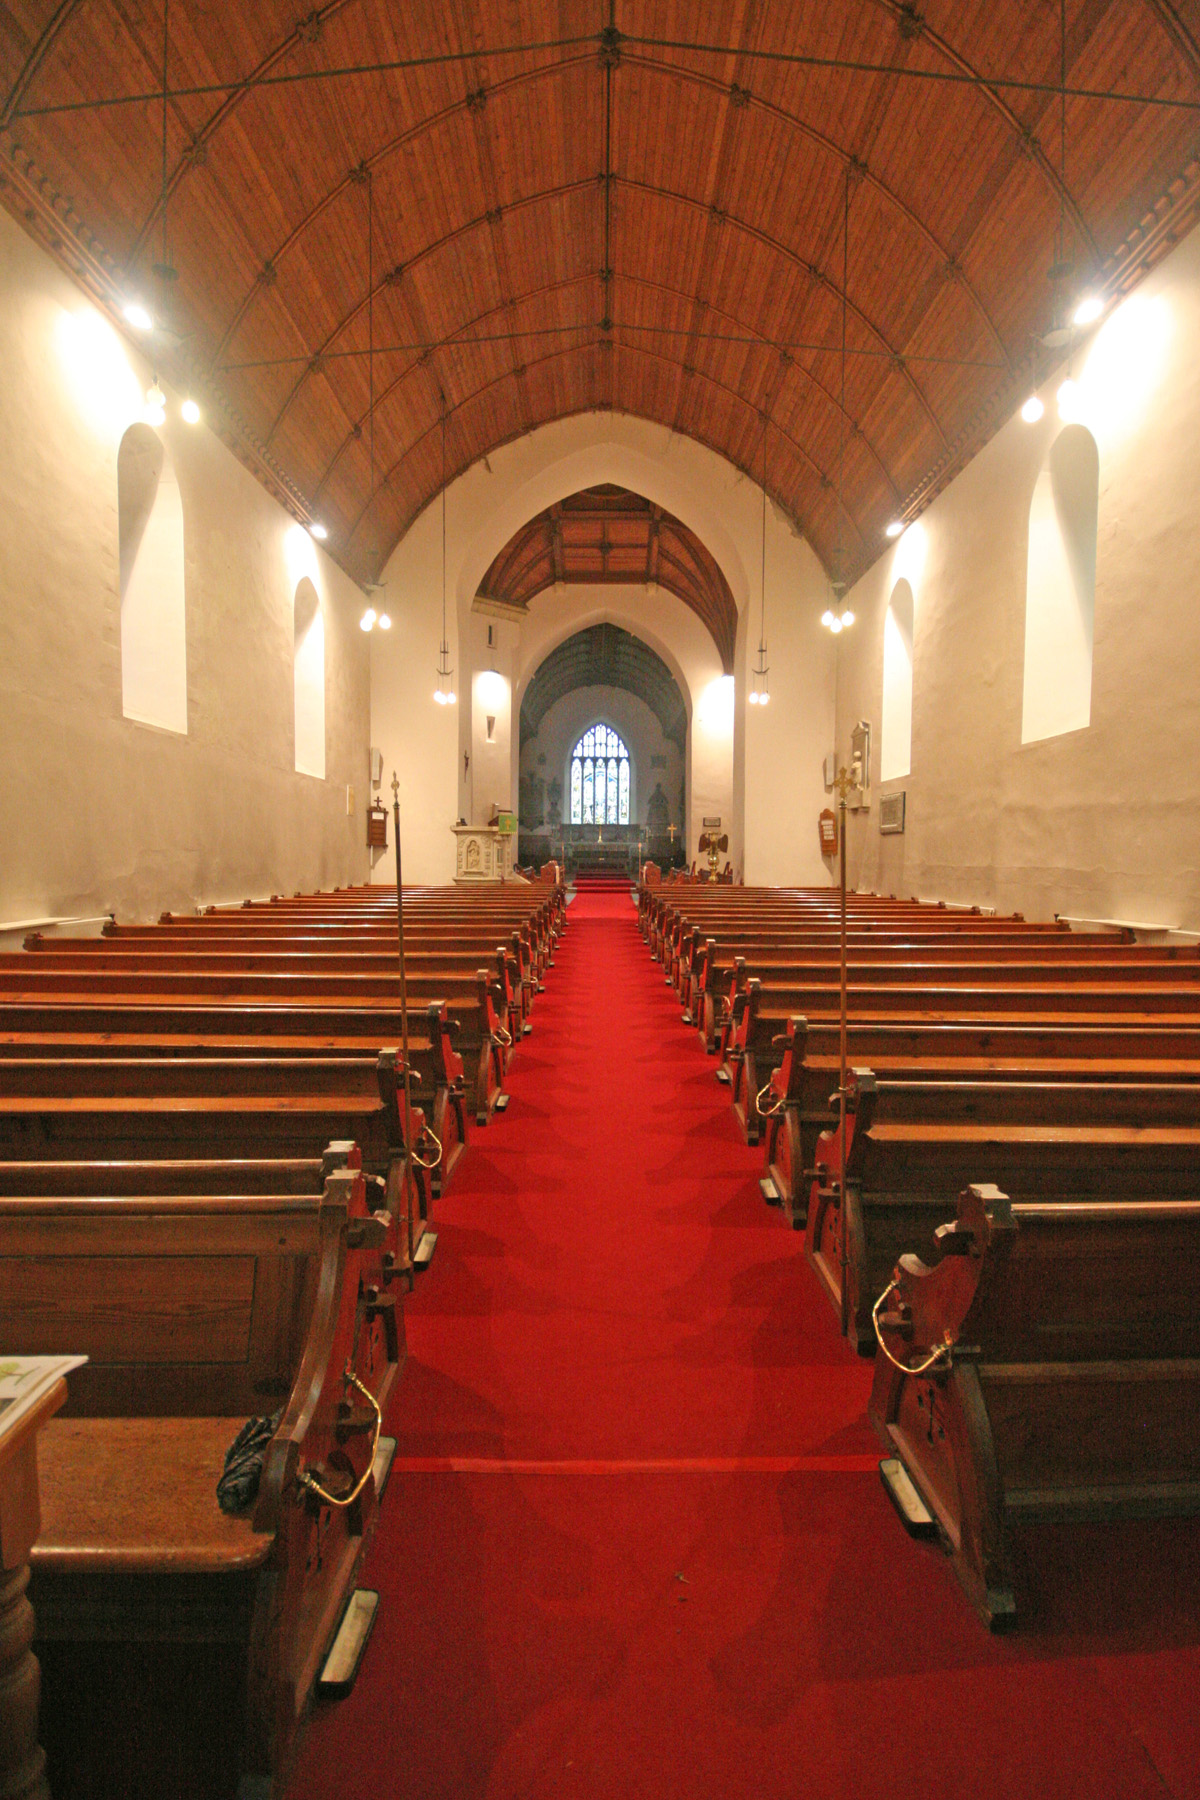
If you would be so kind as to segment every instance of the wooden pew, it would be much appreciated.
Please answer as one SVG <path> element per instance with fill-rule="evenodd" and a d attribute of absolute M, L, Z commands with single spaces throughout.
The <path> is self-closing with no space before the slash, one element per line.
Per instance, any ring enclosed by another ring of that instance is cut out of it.
<path fill-rule="evenodd" d="M 1200 1512 L 1200 1201 L 1193 1167 L 1190 1196 L 1168 1199 L 1057 1198 L 1049 1185 L 1038 1200 L 1012 1203 L 995 1184 L 970 1185 L 958 1197 L 956 1215 L 936 1232 L 936 1265 L 908 1252 L 899 1257 L 877 1319 L 880 1344 L 868 1414 L 890 1452 L 899 1457 L 937 1524 L 966 1593 L 991 1628 L 1011 1624 L 1017 1611 L 1012 1550 L 1013 1527 L 1028 1518 L 1111 1518 Z"/>
<path fill-rule="evenodd" d="M 92 1360 L 72 1378 L 68 1408 L 42 1440 L 42 1531 L 30 1559 L 44 1672 L 43 1727 L 48 1749 L 85 1762 L 89 1793 L 124 1793 L 130 1776 L 110 1740 L 83 1745 L 71 1735 L 83 1691 L 142 1658 L 147 1666 L 170 1645 L 223 1644 L 240 1696 L 238 1714 L 224 1722 L 241 1774 L 259 1778 L 262 1794 L 281 1794 L 290 1749 L 377 1511 L 371 1466 L 377 1419 L 403 1359 L 402 1317 L 387 1290 L 379 1259 L 387 1225 L 369 1212 L 361 1171 L 348 1164 L 330 1173 L 320 1195 L 218 1187 L 215 1192 L 12 1195 L 0 1171 L 0 1337 L 17 1353 L 85 1352 Z M 221 1513 L 215 1491 L 225 1452 L 246 1418 L 283 1406 L 255 1505 L 242 1516 Z M 184 1685 L 176 1718 L 143 1726 L 139 1757 L 186 1734 L 190 1696 Z M 137 1694 L 116 1689 L 107 1706 L 114 1730 L 137 1709 Z M 329 1505 L 310 1483 L 343 1500 L 360 1488 L 349 1506 Z"/>
<path fill-rule="evenodd" d="M 1111 940 L 1100 936 L 1044 940 L 1016 934 L 881 932 L 855 936 L 848 943 L 848 975 L 855 984 L 910 979 L 922 964 L 933 978 L 958 966 L 978 966 L 981 980 L 998 979 L 1015 982 L 1034 980 L 1033 970 L 1054 969 L 1065 979 L 1110 979 L 1112 969 L 1132 970 L 1131 979 L 1196 979 L 1200 972 L 1192 953 L 1114 947 Z M 746 992 L 752 975 L 764 990 L 759 1003 L 777 1009 L 776 991 L 839 969 L 839 950 L 835 933 L 791 946 L 785 955 L 756 954 L 753 943 L 740 944 L 737 953 L 719 951 L 711 937 L 689 957 L 687 945 L 681 968 L 689 1021 L 696 1024 L 710 1052 L 718 1051 L 737 996 Z"/>
<path fill-rule="evenodd" d="M 176 1009 L 196 1005 L 213 1008 L 254 1006 L 276 1009 L 393 1009 L 388 1037 L 398 1037 L 399 977 L 389 968 L 362 973 L 323 971 L 299 957 L 295 967 L 271 970 L 246 959 L 245 967 L 223 967 L 221 958 L 197 959 L 190 965 L 157 969 L 142 961 L 134 968 L 115 967 L 102 956 L 58 962 L 52 952 L 0 957 L 0 996 L 6 1005 L 100 1007 L 146 1005 Z M 470 1101 L 485 1124 L 494 1107 L 500 1081 L 493 1078 L 498 1066 L 502 1078 L 509 1038 L 507 1000 L 498 976 L 481 969 L 450 986 L 419 976 L 407 985 L 410 1014 L 436 1006 L 447 1010 L 447 1031 L 438 1038 L 453 1037 L 454 1056 L 470 1063 Z"/>
<path fill-rule="evenodd" d="M 953 1215 L 955 1199 L 974 1176 L 987 1176 L 1018 1200 L 1070 1195 L 1083 1201 L 1189 1197 L 1197 1192 L 1200 1115 L 1195 1087 L 1166 1084 L 879 1083 L 870 1071 L 855 1071 L 849 1101 L 844 1179 L 837 1132 L 824 1134 L 818 1143 L 806 1225 L 806 1252 L 851 1342 L 865 1355 L 875 1350 L 870 1310 L 898 1255 L 907 1248 L 932 1256 L 937 1227 Z"/>
<path fill-rule="evenodd" d="M 170 1057 L 221 1060 L 280 1057 L 331 1060 L 370 1057 L 378 1064 L 379 1047 L 396 1031 L 396 1018 L 389 1009 L 335 1010 L 275 1006 L 111 1005 L 59 1003 L 23 1004 L 0 1000 L 0 1065 L 15 1059 L 53 1056 L 60 1059 Z M 468 1100 L 463 1063 L 455 1048 L 458 1025 L 442 1002 L 430 1002 L 420 1028 L 409 1032 L 409 1050 L 414 1076 L 412 1102 L 426 1112 L 442 1150 L 432 1181 L 435 1198 L 445 1191 L 467 1140 L 466 1108 Z M 328 1080 L 337 1086 L 337 1070 L 329 1070 Z"/>
<path fill-rule="evenodd" d="M 423 1114 L 413 1114 L 414 1144 L 406 1147 L 398 1097 L 399 1057 L 386 1050 L 376 1059 L 338 1059 L 326 1065 L 316 1059 L 52 1059 L 4 1061 L 0 1100 L 0 1162 L 158 1159 L 299 1158 L 315 1156 L 330 1139 L 356 1141 L 367 1172 L 380 1178 L 393 1233 L 387 1247 L 396 1268 L 410 1272 L 429 1212 Z"/>
<path fill-rule="evenodd" d="M 1117 1031 L 1076 1024 L 1053 1029 L 1024 1026 L 850 1021 L 847 1044 L 853 1062 L 869 1063 L 877 1079 L 929 1082 L 1141 1083 L 1200 1084 L 1200 1021 L 1168 1032 L 1146 1027 Z M 839 1068 L 837 1027 L 790 1019 L 782 1044 L 782 1062 L 773 1073 L 759 1110 L 764 1120 L 764 1169 L 786 1218 L 797 1228 L 804 1226 L 818 1138 L 834 1126 Z"/>
<path fill-rule="evenodd" d="M 913 974 L 912 980 L 858 981 L 849 990 L 850 1012 L 855 1019 L 908 1018 L 965 1019 L 1032 1024 L 1071 1019 L 1124 1023 L 1157 1021 L 1162 1026 L 1200 1021 L 1200 986 L 1191 980 L 1124 979 L 1115 966 L 1112 979 L 1101 981 L 1084 972 L 1078 979 L 1061 979 L 1053 964 L 1040 971 L 1042 978 L 1010 982 L 999 975 L 987 984 L 978 981 L 979 970 L 969 964 Z M 839 995 L 835 969 L 833 979 L 769 992 L 751 976 L 745 993 L 735 996 L 723 1061 L 738 1121 L 750 1143 L 758 1143 L 763 1123 L 756 1101 L 782 1057 L 788 1019 L 798 1014 L 828 1022 L 838 1016 Z"/>

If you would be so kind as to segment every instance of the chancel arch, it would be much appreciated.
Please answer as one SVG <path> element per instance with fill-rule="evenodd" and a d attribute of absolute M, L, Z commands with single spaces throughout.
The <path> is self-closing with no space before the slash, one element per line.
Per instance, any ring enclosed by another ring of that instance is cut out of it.
<path fill-rule="evenodd" d="M 122 710 L 127 719 L 182 734 L 188 731 L 184 527 L 182 501 L 173 463 L 163 439 L 147 424 L 135 423 L 121 437 L 117 458 Z"/>
<path fill-rule="evenodd" d="M 525 689 L 520 712 L 519 814 L 522 837 L 532 855 L 565 829 L 614 828 L 657 831 L 667 843 L 680 841 L 686 808 L 687 709 L 673 674 L 651 648 L 625 629 L 607 623 L 576 633 L 549 653 Z"/>

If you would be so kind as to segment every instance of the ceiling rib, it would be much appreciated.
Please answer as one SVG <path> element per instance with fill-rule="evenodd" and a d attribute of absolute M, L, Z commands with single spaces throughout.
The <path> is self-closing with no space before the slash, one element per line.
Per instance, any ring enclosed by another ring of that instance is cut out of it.
<path fill-rule="evenodd" d="M 683 696 L 668 666 L 641 638 L 609 622 L 579 631 L 552 650 L 539 666 L 525 690 L 520 713 L 520 737 L 523 744 L 536 735 L 549 709 L 568 693 L 585 686 L 612 686 L 634 694 L 653 710 L 666 736 L 683 749 L 686 743 L 687 711 Z"/>
<path fill-rule="evenodd" d="M 370 156 L 364 165 L 374 174 L 396 153 L 468 109 L 468 96 L 415 123 Z M 790 127 L 837 159 L 843 166 L 854 160 L 849 152 L 811 124 L 750 93 L 742 103 Z M 280 263 L 350 184 L 353 176 L 348 172 L 305 214 L 265 260 L 265 266 L 277 271 Z M 902 198 L 868 168 L 861 171 L 863 179 L 920 235 L 943 264 L 952 260 L 950 251 Z M 626 66 L 654 73 L 665 80 L 676 79 L 723 94 L 725 84 L 696 70 L 681 70 L 669 64 L 624 53 Z M 495 84 L 488 93 L 495 102 L 523 85 L 592 61 L 591 54 L 517 73 Z M 256 280 L 244 295 L 214 353 L 214 366 L 219 362 L 253 302 L 263 290 L 262 280 Z M 965 276 L 959 276 L 1000 352 L 1011 361 L 1009 352 L 979 293 Z M 427 252 L 423 249 L 410 259 L 409 266 Z M 524 201 L 508 202 L 510 208 Z"/>
<path fill-rule="evenodd" d="M 384 488 L 393 484 L 397 473 L 437 428 L 436 422 L 408 443 L 402 456 L 382 474 L 366 503 L 355 517 L 349 529 L 348 538 L 353 538 L 375 498 Z M 822 471 L 802 445 L 782 428 L 777 426 L 778 433 L 817 478 L 822 490 L 833 492 L 834 484 Z M 758 412 L 744 395 L 703 371 L 693 370 L 691 376 L 719 389 L 758 420 Z M 600 340 L 595 338 L 591 344 L 568 349 L 558 348 L 526 364 L 528 370 L 543 366 L 581 349 L 598 347 Z M 501 375 L 485 383 L 458 403 L 459 412 L 507 378 Z M 629 355 L 646 357 L 662 362 L 672 361 L 651 349 L 638 345 L 624 345 L 624 350 Z M 848 505 L 843 500 L 842 509 L 860 541 L 865 543 L 867 535 Z M 728 457 L 728 453 L 713 439 L 694 431 L 688 434 Z M 447 475 L 448 486 L 470 466 L 470 461 L 458 464 Z M 524 434 L 517 429 L 491 447 L 496 448 Z M 795 517 L 785 500 L 778 503 L 789 517 Z M 400 532 L 401 537 L 411 522 L 411 517 Z M 596 410 L 595 406 L 576 410 Z M 572 416 L 564 412 L 556 418 Z"/>
<path fill-rule="evenodd" d="M 299 375 L 263 437 L 270 444 L 310 375 L 320 369 L 321 361 L 344 331 L 364 312 L 368 301 L 363 295 L 330 330 Z M 848 310 L 880 346 L 904 380 L 945 446 L 949 440 L 944 428 L 908 366 L 903 352 L 896 348 L 856 302 L 847 298 Z M 808 278 L 827 290 L 840 305 L 842 296 L 839 284 L 761 229 L 729 213 L 725 222 L 750 236 Z M 428 245 L 405 265 L 406 270 L 489 223 L 485 214 L 478 215 Z M 588 177 L 509 202 L 508 213 L 555 201 L 566 193 L 586 191 L 594 184 Z M 679 205 L 706 211 L 703 201 L 653 184 L 633 181 L 626 177 L 616 184 Z M 376 294 L 386 283 L 386 277 L 376 285 Z"/>
<path fill-rule="evenodd" d="M 841 414 L 840 398 L 803 363 L 798 361 L 782 346 L 758 334 L 735 317 L 710 304 L 707 311 L 737 325 L 755 337 L 763 350 L 774 354 L 780 361 L 783 372 L 798 374 L 817 389 L 832 408 Z M 589 284 L 595 279 L 591 270 L 582 270 L 574 275 L 515 296 L 513 304 L 519 307 L 567 288 Z M 895 499 L 899 501 L 901 490 L 860 421 L 846 413 L 849 429 L 862 441 Z M 376 416 L 391 396 L 399 391 L 410 376 L 422 366 L 425 349 L 376 395 Z M 314 494 L 314 500 L 322 493 L 339 460 L 360 438 L 352 425 L 319 479 Z M 619 282 L 676 298 L 691 298 L 685 291 L 633 275 L 623 274 Z M 460 332 L 470 331 L 502 309 L 496 306 L 466 322 L 459 328 Z M 457 333 L 426 347 L 430 352 L 455 346 Z M 582 333 L 593 329 L 593 322 L 584 320 L 574 329 Z M 361 429 L 364 417 L 354 421 Z M 618 324 L 615 330 L 629 329 Z M 823 477 L 825 472 L 814 466 Z"/>
<path fill-rule="evenodd" d="M 1046 21 L 1029 30 L 1027 55 L 1013 75 L 980 76 L 980 66 L 999 60 L 984 10 L 957 13 L 953 44 L 905 0 L 848 0 L 848 24 L 865 23 L 867 53 L 857 62 L 840 55 L 839 26 L 804 0 L 768 0 L 727 0 L 719 44 L 677 43 L 618 33 L 611 0 L 604 29 L 585 36 L 487 48 L 478 42 L 487 9 L 455 0 L 451 26 L 464 48 L 443 50 L 444 32 L 424 50 L 416 25 L 408 32 L 413 54 L 373 61 L 372 23 L 385 0 L 307 0 L 318 9 L 271 45 L 253 32 L 268 16 L 245 15 L 251 74 L 226 85 L 205 83 L 208 11 L 200 0 L 172 0 L 172 19 L 179 15 L 181 67 L 190 66 L 197 79 L 174 84 L 167 94 L 188 145 L 169 179 L 166 194 L 187 193 L 180 201 L 180 232 L 202 221 L 215 240 L 204 293 L 192 295 L 185 269 L 181 292 L 206 319 L 211 295 L 219 317 L 227 318 L 217 358 L 224 356 L 270 285 L 259 277 L 237 300 L 230 289 L 247 281 L 243 260 L 260 268 L 254 209 L 275 164 L 255 165 L 252 151 L 243 170 L 251 185 L 234 199 L 233 174 L 226 189 L 224 165 L 210 171 L 210 182 L 186 188 L 195 148 L 216 140 L 249 95 L 266 92 L 298 99 L 254 108 L 245 122 L 252 143 L 264 129 L 287 135 L 306 114 L 323 133 L 314 160 L 324 169 L 357 97 L 355 78 L 411 70 L 383 118 L 410 103 L 426 109 L 421 117 L 371 155 L 360 171 L 377 169 L 404 146 L 422 140 L 435 160 L 443 146 L 429 140 L 465 108 L 476 112 L 471 124 L 476 154 L 462 153 L 457 170 L 467 197 L 464 208 L 484 215 L 450 227 L 456 203 L 429 207 L 430 238 L 414 259 L 422 264 L 459 240 L 465 248 L 437 266 L 438 305 L 429 304 L 444 336 L 435 339 L 420 303 L 430 284 L 402 281 L 395 324 L 411 316 L 420 354 L 393 379 L 383 402 L 399 426 L 391 468 L 404 476 L 396 501 L 381 512 L 382 535 L 390 542 L 400 511 L 422 510 L 434 473 L 426 449 L 425 411 L 441 413 L 447 389 L 481 364 L 453 346 L 483 320 L 502 316 L 510 329 L 493 340 L 508 345 L 482 361 L 482 368 L 508 362 L 507 373 L 481 382 L 455 408 L 460 427 L 455 461 L 465 467 L 492 448 L 493 431 L 505 441 L 543 420 L 598 406 L 689 422 L 693 433 L 744 468 L 757 449 L 763 413 L 789 412 L 777 480 L 782 505 L 809 530 L 821 555 L 830 484 L 808 447 L 828 428 L 820 396 L 832 400 L 822 381 L 787 349 L 789 335 L 823 337 L 821 330 L 791 334 L 780 301 L 754 302 L 754 324 L 743 326 L 736 313 L 751 310 L 738 295 L 731 315 L 710 300 L 718 244 L 728 225 L 743 241 L 729 240 L 734 255 L 755 255 L 767 283 L 789 296 L 800 272 L 809 297 L 824 291 L 841 303 L 841 285 L 821 271 L 833 258 L 797 229 L 797 214 L 785 204 L 786 179 L 776 202 L 762 206 L 754 175 L 756 149 L 780 159 L 804 157 L 799 181 L 816 193 L 827 180 L 820 157 L 830 156 L 870 188 L 886 211 L 870 208 L 870 225 L 881 243 L 890 232 L 905 271 L 904 292 L 891 295 L 863 260 L 856 262 L 853 353 L 887 360 L 905 384 L 864 360 L 857 408 L 879 438 L 879 448 L 856 426 L 854 435 L 867 454 L 857 454 L 848 494 L 847 514 L 865 552 L 878 537 L 884 482 L 893 498 L 897 488 L 880 455 L 884 446 L 908 482 L 915 467 L 927 471 L 909 489 L 915 508 L 948 480 L 1015 382 L 1042 367 L 1031 349 L 1041 329 L 1038 300 L 1029 297 L 1028 246 L 1041 231 L 1041 201 L 1028 182 L 968 177 L 962 206 L 935 232 L 921 215 L 936 216 L 928 185 L 948 178 L 917 163 L 908 168 L 887 150 L 891 188 L 865 166 L 884 155 L 875 135 L 909 81 L 944 82 L 949 131 L 964 152 L 987 115 L 1000 122 L 1010 149 L 1000 148 L 984 175 L 1002 163 L 1007 172 L 1018 153 L 1028 158 L 1031 175 L 1062 203 L 1110 295 L 1125 289 L 1130 258 L 1143 273 L 1194 219 L 1199 185 L 1180 121 L 1200 109 L 1200 47 L 1193 27 L 1194 9 L 1180 0 L 1146 0 L 1149 17 L 1132 37 L 1123 0 L 1074 0 L 1069 65 L 1093 74 L 1092 86 L 1058 82 L 1047 45 L 1058 41 Z M 147 142 L 157 151 L 158 113 L 141 103 L 160 100 L 160 43 L 153 38 L 153 5 L 144 44 L 139 37 L 141 13 L 121 0 L 113 7 L 87 8 L 78 0 L 28 0 L 27 13 L 45 20 L 24 42 L 18 71 L 12 36 L 7 40 L 7 92 L 0 118 L 9 131 L 14 171 L 0 170 L 0 199 L 49 250 L 86 282 L 87 256 L 112 264 L 103 249 L 104 234 L 115 230 L 124 244 L 126 221 L 143 216 L 136 243 L 147 246 L 162 203 L 158 185 L 138 176 Z M 542 206 L 562 201 L 563 185 L 508 202 L 505 195 L 541 166 L 534 152 L 561 113 L 565 84 L 573 82 L 567 99 L 587 94 L 587 107 L 568 114 L 570 128 L 586 117 L 594 146 L 599 86 L 580 85 L 579 69 L 598 66 L 613 103 L 621 99 L 623 177 L 606 153 L 605 220 L 610 233 L 599 313 L 613 320 L 613 329 L 602 331 L 589 306 L 586 323 L 559 322 L 560 307 L 570 313 L 588 277 L 563 276 L 519 292 L 522 276 L 538 266 L 533 244 Z M 275 290 L 270 328 L 299 338 L 313 333 L 299 321 L 321 318 L 350 283 L 340 216 L 288 271 L 288 285 Z M 760 61 L 776 73 L 788 65 L 836 71 L 830 93 L 850 97 L 846 111 L 829 108 L 845 144 L 751 91 L 746 73 Z M 1086 189 L 1072 195 L 1045 149 L 1046 115 L 1061 90 L 1072 98 L 1079 117 L 1078 142 L 1089 145 Z M 696 193 L 678 192 L 680 157 L 657 152 L 662 140 L 624 110 L 635 102 L 643 114 L 707 121 L 684 184 Z M 334 390 L 332 408 L 305 409 L 306 460 L 324 467 L 321 492 L 355 440 L 354 428 L 331 446 L 329 424 L 339 433 L 340 400 Z M 92 39 L 104 55 L 114 54 L 112 94 L 42 106 L 30 101 L 36 85 L 45 91 L 61 61 L 75 93 L 89 78 Z M 249 439 L 254 433 L 263 391 L 279 393 L 279 384 L 239 375 L 236 367 L 219 371 L 234 402 L 215 390 L 210 398 Z M 73 151 L 68 119 L 71 112 L 136 121 L 133 140 L 108 169 L 101 146 L 119 133 L 119 125 L 86 137 L 90 149 Z M 27 150 L 41 145 L 59 191 L 89 191 L 91 218 L 71 223 L 76 210 L 43 179 L 41 196 L 30 204 L 18 169 Z M 647 196 L 643 211 L 657 247 L 687 246 L 686 276 L 672 288 L 677 260 L 649 253 L 624 229 L 619 248 L 611 235 L 634 208 L 633 196 Z M 289 231 L 278 254 L 286 259 L 354 178 L 340 177 Z M 1023 223 L 1014 213 L 1018 193 L 1027 211 L 1031 192 L 1037 209 L 1027 222 L 1022 268 L 1007 268 L 997 250 Z M 416 71 L 434 64 L 461 68 L 473 85 L 466 98 L 442 107 L 446 76 L 422 79 Z M 325 23 L 341 16 L 335 48 L 348 51 L 343 65 L 330 67 L 330 55 L 304 55 Z M 1006 367 L 995 375 L 983 358 L 938 358 L 936 351 L 981 343 L 984 331 Z M 664 306 L 646 306 L 651 319 L 665 321 L 648 343 L 630 340 L 643 324 L 641 295 L 673 294 L 674 314 Z M 870 58 L 870 45 L 881 40 L 872 10 L 895 23 L 901 55 Z M 312 370 L 303 366 L 276 422 L 280 456 L 297 447 L 296 430 L 284 435 L 283 421 Z M 185 96 L 220 91 L 221 99 L 197 130 L 187 124 Z M 339 505 L 349 513 L 363 485 L 356 463 L 338 484 Z M 559 24 L 548 0 L 524 0 L 531 38 L 537 23 Z M 328 108 L 313 108 L 298 98 L 310 83 L 334 83 Z M 505 108 L 503 144 L 496 139 L 493 105 L 518 92 L 530 96 L 523 106 Z M 521 351 L 554 331 L 564 334 L 555 350 L 526 364 Z M 358 316 L 355 308 L 327 336 L 323 354 L 344 355 L 337 347 Z M 470 311 L 481 289 L 490 288 L 488 310 L 448 332 L 445 322 Z M 703 90 L 722 97 L 720 112 L 698 111 L 686 95 Z M 733 317 L 750 347 L 742 351 L 716 327 Z M 793 49 L 764 48 L 762 25 L 783 20 L 776 35 Z M 380 482 L 357 510 L 360 523 L 376 506 L 385 485 Z M 692 372 L 700 373 L 687 412 L 679 411 Z M 514 69 L 509 56 L 519 58 L 516 69 L 487 87 L 487 72 Z M 195 355 L 183 350 L 176 360 L 198 374 Z M 951 276 L 962 298 L 939 298 Z M 818 347 L 795 346 L 823 369 Z M 511 169 L 503 160 L 510 142 L 520 145 Z M 971 246 L 972 278 L 966 279 L 962 255 Z M 135 112 L 108 114 L 104 109 L 136 103 Z M 149 70 L 146 95 L 130 94 Z M 703 231 L 693 227 L 696 207 L 705 211 Z M 787 381 L 792 367 L 802 369 L 804 384 Z M 1111 252 L 1105 263 L 1095 246 L 1104 238 Z M 353 410 L 360 411 L 357 383 L 350 382 Z M 279 468 L 257 439 L 259 459 Z M 413 380 L 428 370 L 429 394 Z M 648 373 L 652 368 L 671 371 L 670 382 Z M 521 370 L 546 369 L 536 383 Z M 213 49 L 211 67 L 224 67 L 221 53 Z M 164 375 L 173 360 L 161 345 Z M 679 317 L 681 337 L 672 333 L 670 318 Z M 819 324 L 825 308 L 813 307 L 809 314 Z M 1116 238 L 1135 249 L 1111 251 Z M 112 310 L 114 298 L 106 292 L 101 303 Z M 526 212 L 520 226 L 506 221 Z M 704 372 L 689 368 L 703 357 Z M 301 517 L 308 503 L 296 496 Z M 631 203 L 617 211 L 622 193 Z M 794 149 L 784 133 L 797 134 Z M 625 310 L 626 330 L 616 319 Z"/>
<path fill-rule="evenodd" d="M 50 55 L 61 32 L 86 0 L 62 0 L 35 43 L 0 109 L 0 128 L 7 128 L 28 90 L 45 61 Z"/>

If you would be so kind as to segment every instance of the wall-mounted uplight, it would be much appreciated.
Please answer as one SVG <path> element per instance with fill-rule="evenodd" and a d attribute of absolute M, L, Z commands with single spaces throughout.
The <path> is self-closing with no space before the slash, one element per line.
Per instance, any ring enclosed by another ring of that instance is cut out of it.
<path fill-rule="evenodd" d="M 327 529 L 323 524 L 318 521 L 311 521 L 308 527 L 310 533 L 313 538 L 319 541 L 325 541 L 329 535 Z"/>
<path fill-rule="evenodd" d="M 905 522 L 900 519 L 894 519 L 885 527 L 885 534 L 887 538 L 894 539 L 900 536 L 906 528 Z"/>
<path fill-rule="evenodd" d="M 146 395 L 146 420 L 152 427 L 159 428 L 166 422 L 166 397 L 156 379 Z"/>
<path fill-rule="evenodd" d="M 1045 408 L 1043 402 L 1037 394 L 1032 394 L 1025 402 L 1020 410 L 1020 416 L 1025 423 L 1030 424 L 1038 423 L 1044 415 Z"/>
<path fill-rule="evenodd" d="M 1086 327 L 1100 318 L 1104 310 L 1104 301 L 1099 295 L 1088 294 L 1081 299 L 1072 316 L 1072 323 L 1078 327 Z"/>
<path fill-rule="evenodd" d="M 377 620 L 377 614 L 373 608 L 367 608 L 364 612 L 360 620 L 360 628 L 365 632 L 370 632 L 373 628 Z"/>
<path fill-rule="evenodd" d="M 200 406 L 190 397 L 181 402 L 181 415 L 184 421 L 192 425 L 199 423 L 201 416 Z"/>
<path fill-rule="evenodd" d="M 142 333 L 151 330 L 154 324 L 153 317 L 144 304 L 139 300 L 131 298 L 122 308 L 122 315 L 128 324 Z"/>

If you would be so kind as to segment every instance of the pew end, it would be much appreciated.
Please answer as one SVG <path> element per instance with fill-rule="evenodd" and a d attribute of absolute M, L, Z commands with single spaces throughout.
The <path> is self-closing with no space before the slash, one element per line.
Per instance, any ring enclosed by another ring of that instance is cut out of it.
<path fill-rule="evenodd" d="M 939 1262 L 903 1255 L 875 1309 L 879 1346 L 868 1416 L 890 1453 L 898 1458 L 935 1520 L 961 1586 L 990 1630 L 1006 1630 L 1030 1610 L 1031 1596 L 1020 1592 L 1013 1538 L 1025 1520 L 1107 1520 L 1200 1514 L 1200 1316 L 1200 1200 L 1012 1202 L 993 1184 L 973 1184 L 960 1194 L 956 1217 L 938 1231 Z"/>
<path fill-rule="evenodd" d="M 82 1350 L 91 1358 L 73 1382 L 66 1412 L 43 1437 L 42 1530 L 30 1558 L 40 1646 L 47 1651 L 43 1714 L 48 1748 L 86 1764 L 91 1793 L 130 1793 L 130 1767 L 113 1760 L 107 1736 L 93 1743 L 81 1721 L 109 1718 L 141 1748 L 135 1772 L 147 1791 L 194 1791 L 195 1769 L 213 1754 L 201 1691 L 208 1676 L 221 1683 L 227 1710 L 215 1729 L 236 1741 L 236 1767 L 265 1794 L 278 1795 L 326 1644 L 333 1633 L 377 1513 L 371 1462 L 380 1419 L 404 1357 L 403 1319 L 383 1260 L 390 1222 L 374 1210 L 355 1146 L 330 1145 L 311 1193 L 217 1192 L 118 1194 L 37 1193 L 0 1199 L 4 1232 L 0 1263 L 7 1341 L 24 1353 Z M 226 1452 L 247 1416 L 268 1414 L 283 1402 L 255 1502 L 239 1514 L 222 1513 L 215 1494 Z M 182 1672 L 176 1693 L 159 1694 L 155 1704 L 174 1702 L 179 1717 L 166 1732 L 137 1730 L 141 1698 L 120 1687 L 121 1677 L 165 1659 Z M 348 1505 L 325 1504 L 313 1482 Z M 162 1754 L 163 1770 L 142 1766 Z"/>

